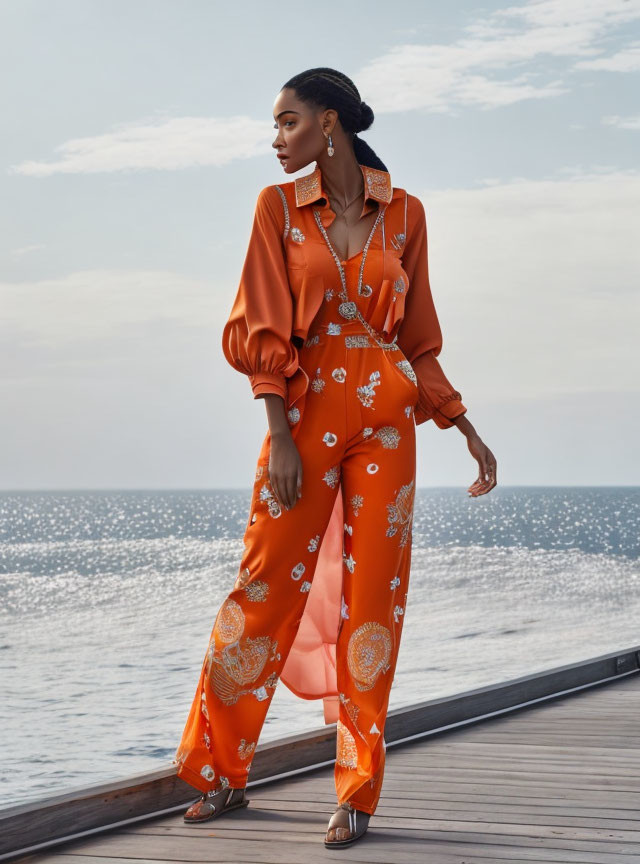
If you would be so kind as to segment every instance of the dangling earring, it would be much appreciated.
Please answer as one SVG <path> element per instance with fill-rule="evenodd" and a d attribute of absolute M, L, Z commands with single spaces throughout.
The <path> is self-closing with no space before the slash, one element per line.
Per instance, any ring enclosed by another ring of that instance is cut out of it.
<path fill-rule="evenodd" d="M 331 134 L 330 133 L 328 137 L 329 145 L 327 148 L 328 155 L 331 157 L 334 155 L 334 147 L 333 147 Z"/>

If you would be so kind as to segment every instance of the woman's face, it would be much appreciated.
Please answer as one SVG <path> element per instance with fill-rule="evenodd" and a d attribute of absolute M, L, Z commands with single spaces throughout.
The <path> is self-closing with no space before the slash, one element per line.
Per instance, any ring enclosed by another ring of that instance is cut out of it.
<path fill-rule="evenodd" d="M 327 143 L 322 131 L 323 121 L 328 135 L 336 121 L 330 116 L 337 113 L 330 109 L 323 111 L 314 110 L 296 96 L 295 91 L 289 88 L 282 88 L 275 101 L 273 110 L 274 124 L 277 133 L 272 146 L 276 149 L 284 173 L 294 173 L 318 158 Z"/>

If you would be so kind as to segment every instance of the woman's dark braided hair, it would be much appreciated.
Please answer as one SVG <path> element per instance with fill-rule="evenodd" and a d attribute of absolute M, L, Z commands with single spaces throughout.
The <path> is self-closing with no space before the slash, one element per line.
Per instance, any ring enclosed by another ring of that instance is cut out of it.
<path fill-rule="evenodd" d="M 354 153 L 359 164 L 385 171 L 389 170 L 369 145 L 356 134 L 367 129 L 373 124 L 374 113 L 368 104 L 361 100 L 360 94 L 352 80 L 342 73 L 334 69 L 326 67 L 316 67 L 302 72 L 289 79 L 281 89 L 290 88 L 294 90 L 298 98 L 321 109 L 333 109 L 337 111 L 341 125 L 347 134 L 351 133 Z"/>

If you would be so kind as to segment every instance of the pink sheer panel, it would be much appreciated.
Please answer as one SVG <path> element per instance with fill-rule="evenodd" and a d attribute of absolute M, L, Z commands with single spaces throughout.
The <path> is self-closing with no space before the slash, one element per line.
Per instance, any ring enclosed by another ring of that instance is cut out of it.
<path fill-rule="evenodd" d="M 335 723 L 338 718 L 338 696 L 336 670 L 336 648 L 342 605 L 343 554 L 344 520 L 341 484 L 340 484 L 328 526 L 319 549 L 317 566 L 299 628 L 279 679 L 297 696 L 307 699 L 323 699 L 325 724 Z"/>

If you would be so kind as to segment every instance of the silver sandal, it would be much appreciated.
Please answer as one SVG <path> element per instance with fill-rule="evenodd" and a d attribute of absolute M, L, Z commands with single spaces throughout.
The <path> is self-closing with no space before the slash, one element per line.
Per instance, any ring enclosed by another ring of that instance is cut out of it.
<path fill-rule="evenodd" d="M 246 788 L 238 789 L 229 787 L 225 787 L 203 793 L 199 799 L 191 805 L 185 813 L 183 818 L 184 822 L 191 823 L 207 821 L 220 815 L 225 812 L 247 806 L 250 800 L 246 798 Z M 222 794 L 222 802 L 213 803 L 212 799 Z"/>
<path fill-rule="evenodd" d="M 368 827 L 371 814 L 354 808 L 348 801 L 338 806 L 329 823 L 324 843 L 326 848 L 341 847 L 350 845 L 364 835 Z M 334 839 L 330 839 L 329 834 L 333 829 Z"/>

